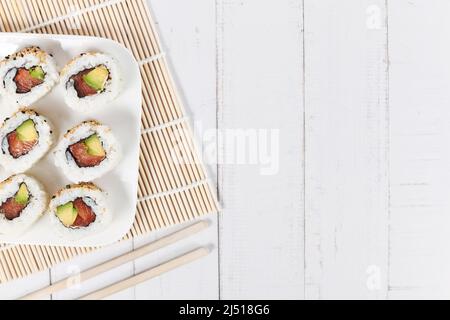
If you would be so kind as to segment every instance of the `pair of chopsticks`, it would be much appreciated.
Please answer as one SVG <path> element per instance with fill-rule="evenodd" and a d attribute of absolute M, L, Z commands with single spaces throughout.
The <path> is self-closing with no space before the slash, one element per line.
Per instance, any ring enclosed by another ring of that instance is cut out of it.
<path fill-rule="evenodd" d="M 193 235 L 207 228 L 209 224 L 207 221 L 201 221 L 162 238 L 149 244 L 99 265 L 85 271 L 79 275 L 80 283 L 88 280 L 100 274 L 124 264 L 135 260 L 148 254 Z M 208 247 L 201 247 L 172 259 L 141 273 L 99 290 L 78 299 L 83 300 L 96 300 L 104 298 L 158 276 L 208 255 L 210 251 Z M 22 300 L 31 300 L 40 298 L 68 288 L 66 278 L 51 285 L 20 298 Z"/>

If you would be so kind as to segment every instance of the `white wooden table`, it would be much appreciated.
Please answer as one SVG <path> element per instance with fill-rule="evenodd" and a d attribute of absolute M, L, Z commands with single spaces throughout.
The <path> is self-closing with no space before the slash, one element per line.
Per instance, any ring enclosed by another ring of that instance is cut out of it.
<path fill-rule="evenodd" d="M 198 245 L 211 244 L 215 249 L 207 258 L 111 297 L 129 299 L 363 298 L 450 298 L 450 153 L 447 147 L 450 135 L 450 40 L 449 1 L 405 0 L 267 0 L 150 0 L 173 69 L 194 123 L 224 209 L 219 217 L 209 217 L 213 225 L 209 230 L 185 242 L 110 272 L 78 288 L 54 295 L 54 299 L 71 298 L 139 272 L 161 261 Z M 122 243 L 25 279 L 0 286 L 0 298 L 14 298 L 157 238 L 169 230 L 165 230 L 134 242 Z M 240 146 L 235 136 L 258 140 L 253 155 L 233 158 Z"/>

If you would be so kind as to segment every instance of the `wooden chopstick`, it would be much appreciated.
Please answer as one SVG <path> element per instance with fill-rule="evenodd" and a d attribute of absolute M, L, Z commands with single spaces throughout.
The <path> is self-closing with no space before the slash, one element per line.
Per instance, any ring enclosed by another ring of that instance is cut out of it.
<path fill-rule="evenodd" d="M 79 300 L 97 300 L 105 298 L 113 294 L 137 285 L 165 273 L 199 259 L 209 254 L 210 250 L 206 247 L 202 247 L 177 257 L 141 273 L 99 290 L 79 298 Z"/>
<path fill-rule="evenodd" d="M 179 241 L 197 233 L 207 228 L 209 224 L 207 221 L 201 221 L 180 230 L 133 251 L 120 256 L 94 267 L 83 272 L 79 275 L 80 283 L 96 276 L 102 273 L 134 260 L 169 245 Z M 20 300 L 30 300 L 37 299 L 43 296 L 51 294 L 68 288 L 68 282 L 66 278 L 49 286 L 22 297 Z"/>

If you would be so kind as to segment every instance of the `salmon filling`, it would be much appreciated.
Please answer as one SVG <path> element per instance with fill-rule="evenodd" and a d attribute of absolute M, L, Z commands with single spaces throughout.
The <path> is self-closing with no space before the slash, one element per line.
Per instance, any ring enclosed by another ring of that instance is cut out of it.
<path fill-rule="evenodd" d="M 8 150 L 10 154 L 13 158 L 17 159 L 27 154 L 37 145 L 39 136 L 34 123 L 33 120 L 29 119 L 23 123 L 13 131 L 6 135 L 6 139 L 8 143 Z"/>
<path fill-rule="evenodd" d="M 104 150 L 100 140 L 97 135 L 93 135 L 74 144 L 69 146 L 68 150 L 74 159 L 77 165 L 81 168 L 85 168 L 98 166 L 100 163 L 106 159 L 106 154 Z"/>
<path fill-rule="evenodd" d="M 110 78 L 110 74 L 108 69 L 103 65 L 92 68 L 86 69 L 74 75 L 70 78 L 74 83 L 74 87 L 77 93 L 78 98 L 82 98 L 95 95 L 102 92 L 105 88 L 106 83 Z"/>
<path fill-rule="evenodd" d="M 37 143 L 37 140 L 29 141 L 22 141 L 20 140 L 16 131 L 13 131 L 7 135 L 8 145 L 9 145 L 9 149 L 8 149 L 12 157 L 16 159 L 29 153 L 34 147 Z"/>
<path fill-rule="evenodd" d="M 86 227 L 88 226 L 96 220 L 96 216 L 93 211 L 91 207 L 86 204 L 81 198 L 77 198 L 74 202 L 74 207 L 77 211 L 78 215 L 72 226 L 75 227 Z"/>
<path fill-rule="evenodd" d="M 78 97 L 79 98 L 83 98 L 89 96 L 95 95 L 99 92 L 97 90 L 90 86 L 84 81 L 84 77 L 92 71 L 95 69 L 93 68 L 89 69 L 84 70 L 73 76 L 71 78 L 74 82 L 74 87 L 77 93 Z"/>
<path fill-rule="evenodd" d="M 43 76 L 39 74 L 37 76 L 35 71 L 34 70 L 36 69 L 33 69 L 19 68 L 13 80 L 16 84 L 17 90 L 16 88 L 16 93 L 21 94 L 27 93 L 29 92 L 35 87 L 44 83 L 44 81 Z"/>
<path fill-rule="evenodd" d="M 24 205 L 20 204 L 15 201 L 14 197 L 11 197 L 5 202 L 0 206 L 0 213 L 4 215 L 5 215 L 6 219 L 11 220 L 13 220 L 19 217 L 22 211 L 25 209 L 26 205 Z"/>
<path fill-rule="evenodd" d="M 78 228 L 87 227 L 91 224 L 96 221 L 96 216 L 94 212 L 91 207 L 87 204 L 83 198 L 77 198 L 73 201 L 62 205 L 57 208 L 57 215 L 60 220 L 66 227 L 71 228 Z"/>
<path fill-rule="evenodd" d="M 12 197 L 8 199 L 3 203 L 1 204 L 0 209 L 0 214 L 3 214 L 7 220 L 13 220 L 19 217 L 24 209 L 26 208 L 29 202 L 29 193 L 26 184 L 22 183 L 19 189 L 16 194 Z"/>

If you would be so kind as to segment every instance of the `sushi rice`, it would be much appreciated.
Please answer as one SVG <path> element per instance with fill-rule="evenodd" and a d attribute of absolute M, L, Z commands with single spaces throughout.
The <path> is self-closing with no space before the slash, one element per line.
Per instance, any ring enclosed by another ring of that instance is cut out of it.
<path fill-rule="evenodd" d="M 23 233 L 40 218 L 47 208 L 48 200 L 48 196 L 44 188 L 40 182 L 29 176 L 21 174 L 22 175 L 15 175 L 0 183 L 0 205 L 16 194 L 21 184 L 25 183 L 29 192 L 29 202 L 18 217 L 13 220 L 9 220 L 2 214 L 0 214 L 0 235 L 19 235 Z"/>
<path fill-rule="evenodd" d="M 120 159 L 120 149 L 117 141 L 110 128 L 95 121 L 87 121 L 68 131 L 64 136 L 55 149 L 54 154 L 54 160 L 57 167 L 61 168 L 65 176 L 71 181 L 75 183 L 86 181 L 91 181 L 99 178 L 114 168 L 118 163 Z M 93 134 L 97 134 L 101 142 L 106 154 L 106 157 L 98 166 L 82 168 L 78 166 L 68 149 L 72 145 L 93 135 Z"/>
<path fill-rule="evenodd" d="M 50 121 L 45 117 L 30 109 L 21 109 L 12 116 L 6 119 L 0 129 L 0 140 L 1 146 L 0 159 L 0 163 L 6 171 L 12 174 L 23 173 L 29 169 L 43 157 L 49 150 L 53 142 L 53 133 Z M 38 134 L 38 141 L 36 146 L 27 154 L 15 159 L 9 152 L 7 136 L 9 133 L 15 130 L 23 123 L 30 119 L 33 121 Z"/>
<path fill-rule="evenodd" d="M 96 52 L 92 52 L 90 53 L 85 53 L 75 58 L 69 63 L 65 67 L 61 72 L 61 85 L 64 86 L 65 92 L 65 101 L 68 106 L 77 111 L 84 113 L 97 111 L 104 107 L 118 96 L 122 82 L 120 73 L 115 59 L 105 54 Z M 103 64 L 109 71 L 109 78 L 106 83 L 104 90 L 97 94 L 80 98 L 74 86 L 74 82 L 71 77 L 87 69 L 94 68 Z"/>
<path fill-rule="evenodd" d="M 51 91 L 51 89 L 59 82 L 59 73 L 58 73 L 55 61 L 49 54 L 37 47 L 29 47 L 7 57 L 2 61 L 0 63 L 0 81 L 2 81 L 0 88 L 0 96 L 6 100 L 6 103 L 2 103 L 2 106 L 8 107 L 13 110 L 7 110 L 8 112 L 12 112 L 16 111 L 18 107 L 23 106 L 31 105 Z M 15 77 L 19 68 L 24 68 L 29 69 L 36 66 L 40 66 L 43 70 L 45 74 L 44 82 L 43 83 L 32 88 L 30 92 L 26 93 L 16 93 L 17 86 L 14 80 Z"/>
<path fill-rule="evenodd" d="M 111 216 L 107 208 L 106 198 L 106 194 L 100 189 L 92 183 L 81 183 L 74 185 L 70 185 L 56 193 L 52 198 L 49 205 L 48 214 L 50 217 L 51 225 L 57 234 L 61 237 L 70 241 L 74 241 L 87 236 L 95 234 L 104 230 L 108 225 L 111 220 Z M 87 227 L 76 228 L 66 227 L 57 216 L 57 208 L 69 202 L 73 201 L 78 198 L 81 198 L 89 205 L 96 216 L 96 220 Z"/>

